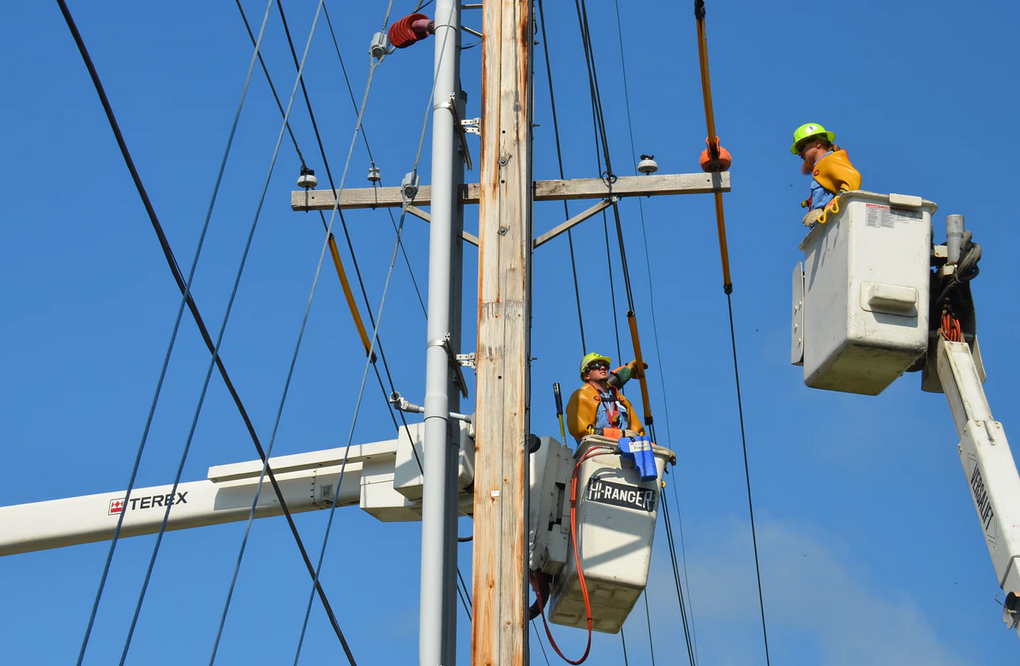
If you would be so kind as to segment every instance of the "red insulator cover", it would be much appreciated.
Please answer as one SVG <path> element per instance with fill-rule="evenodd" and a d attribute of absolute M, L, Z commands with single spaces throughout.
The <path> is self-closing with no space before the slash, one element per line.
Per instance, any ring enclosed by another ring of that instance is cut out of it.
<path fill-rule="evenodd" d="M 415 13 L 400 19 L 391 25 L 388 31 L 389 42 L 396 48 L 405 48 L 416 42 L 426 38 L 429 34 L 430 19 L 425 14 Z"/>
<path fill-rule="evenodd" d="M 718 160 L 713 162 L 710 151 L 711 143 L 706 138 L 706 142 L 710 147 L 701 153 L 699 163 L 704 172 L 721 172 L 729 169 L 732 162 L 732 158 L 728 150 L 719 145 L 718 138 L 716 139 L 719 150 Z"/>

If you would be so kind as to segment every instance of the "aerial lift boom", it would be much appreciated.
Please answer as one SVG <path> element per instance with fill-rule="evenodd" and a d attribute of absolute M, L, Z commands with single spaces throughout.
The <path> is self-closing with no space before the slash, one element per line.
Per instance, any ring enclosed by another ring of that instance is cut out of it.
<path fill-rule="evenodd" d="M 1020 631 L 1020 610 L 1017 595 L 1020 590 L 1020 573 L 1016 567 L 1020 558 L 1020 477 L 1001 423 L 994 420 L 981 385 L 980 374 L 967 343 L 949 341 L 939 338 L 937 350 L 937 371 L 955 423 L 960 441 L 958 451 L 1000 587 L 1007 593 L 1004 609 L 1003 619 L 1010 628 Z"/>

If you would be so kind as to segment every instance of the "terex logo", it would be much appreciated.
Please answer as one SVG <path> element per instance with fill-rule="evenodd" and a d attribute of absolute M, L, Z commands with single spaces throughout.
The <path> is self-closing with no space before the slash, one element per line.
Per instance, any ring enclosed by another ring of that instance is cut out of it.
<path fill-rule="evenodd" d="M 130 510 L 143 509 L 148 509 L 156 507 L 167 507 L 177 504 L 183 504 L 187 503 L 186 497 L 189 491 L 177 492 L 176 499 L 172 493 L 168 493 L 164 495 L 158 495 L 139 497 L 133 497 L 125 501 L 123 498 L 111 500 L 109 506 L 108 515 L 117 515 L 121 513 L 125 510 L 125 502 Z"/>

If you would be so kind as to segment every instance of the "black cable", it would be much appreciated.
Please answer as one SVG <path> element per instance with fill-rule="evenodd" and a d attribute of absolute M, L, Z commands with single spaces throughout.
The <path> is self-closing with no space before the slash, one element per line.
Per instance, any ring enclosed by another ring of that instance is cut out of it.
<path fill-rule="evenodd" d="M 547 666 L 551 666 L 549 660 L 548 655 L 546 652 L 544 644 L 541 638 L 541 634 L 538 630 L 536 625 L 533 622 L 531 625 L 535 632 L 535 635 L 537 639 Z"/>
<path fill-rule="evenodd" d="M 181 293 L 186 296 L 187 305 L 199 329 L 201 335 L 210 353 L 214 353 L 216 365 L 227 389 L 230 394 L 251 437 L 262 462 L 266 465 L 266 455 L 249 416 L 230 378 L 219 354 L 215 354 L 215 345 L 185 281 L 174 254 L 131 156 L 97 71 L 74 21 L 64 0 L 57 0 L 90 75 L 122 154 L 158 239 L 162 250 Z M 312 574 L 311 563 L 272 469 L 267 466 L 267 472 L 302 556 Z M 349 659 L 354 663 L 349 647 L 337 622 L 323 588 L 317 582 L 316 589 L 333 627 Z"/>
<path fill-rule="evenodd" d="M 466 584 L 465 583 L 458 567 L 457 573 L 458 577 L 457 592 L 469 621 L 473 620 L 471 611 L 472 605 Z"/>
<path fill-rule="evenodd" d="M 596 118 L 598 128 L 596 141 L 600 141 L 602 149 L 606 162 L 606 170 L 600 175 L 610 186 L 616 179 L 611 164 L 608 141 L 597 76 L 597 71 L 594 59 L 594 54 L 588 22 L 585 0 L 575 0 L 575 6 L 578 16 L 589 79 L 589 84 L 594 114 Z"/>
<path fill-rule="evenodd" d="M 604 225 L 604 231 L 606 247 L 607 265 L 607 272 L 609 280 L 609 291 L 611 299 L 611 310 L 613 314 L 613 320 L 617 351 L 617 357 L 620 362 L 623 362 L 620 338 L 618 317 L 616 316 L 617 310 L 615 295 L 615 287 L 613 275 L 612 264 L 608 226 L 608 219 L 604 209 L 602 214 Z"/>
<path fill-rule="evenodd" d="M 762 591 L 760 569 L 752 502 L 747 449 L 740 388 L 734 322 L 732 308 L 732 295 L 727 292 L 727 297 L 736 389 L 741 437 L 747 489 L 748 501 L 755 561 L 757 584 L 760 606 L 765 653 L 767 666 L 770 664 L 767 638 L 767 633 Z"/>
<path fill-rule="evenodd" d="M 585 0 L 575 0 L 575 7 L 578 15 L 589 78 L 589 83 L 592 106 L 597 132 L 597 141 L 601 142 L 603 156 L 605 160 L 606 168 L 602 175 L 610 189 L 616 178 L 612 168 L 607 133 L 601 99 L 593 48 L 588 21 Z M 628 264 L 626 256 L 622 226 L 618 203 L 614 202 L 613 208 L 620 254 L 629 312 L 635 311 Z"/>
<path fill-rule="evenodd" d="M 323 6 L 324 13 L 338 59 L 355 113 L 358 107 L 350 80 L 339 47 L 329 14 L 324 3 Z M 427 319 L 427 310 L 403 243 L 401 243 L 400 248 L 408 270 L 411 281 L 425 316 Z M 363 125 L 361 134 L 372 167 L 376 167 L 367 134 Z M 396 232 L 396 222 L 391 208 L 386 208 L 391 220 L 391 224 Z M 327 226 L 321 210 L 320 212 L 324 227 Z"/>
<path fill-rule="evenodd" d="M 646 614 L 646 620 L 649 639 L 650 661 L 651 666 L 655 666 L 654 645 L 652 635 L 652 630 L 650 616 L 650 609 L 647 592 L 647 587 L 643 595 L 645 604 Z"/>
<path fill-rule="evenodd" d="M 538 0 L 538 7 L 541 21 L 542 41 L 545 57 L 555 140 L 560 179 L 565 179 L 562 154 L 552 77 L 548 48 L 548 40 L 546 36 L 543 0 Z M 582 356 L 588 352 L 585 340 L 579 288 L 574 248 L 571 230 L 567 229 L 567 234 L 577 308 L 582 349 Z M 563 200 L 565 219 L 570 218 L 567 200 Z"/>
<path fill-rule="evenodd" d="M 345 237 L 369 319 L 374 330 L 376 326 L 375 320 L 356 256 L 343 212 L 338 207 L 337 211 Z M 377 332 L 376 337 L 376 344 L 390 385 L 388 392 L 376 366 L 375 373 L 395 427 L 398 427 L 393 413 L 394 409 L 389 403 L 388 397 L 395 389 L 380 336 Z M 304 79 L 302 74 L 300 81 L 306 104 L 318 145 L 322 161 L 325 166 L 331 189 L 335 191 L 335 186 L 320 134 L 314 116 Z M 358 108 L 346 69 L 343 62 L 328 13 L 324 11 L 345 80 L 356 112 Z M 281 1 L 277 0 L 279 10 L 290 50 L 296 67 L 299 66 L 293 41 L 286 20 Z M 362 125 L 361 134 L 371 160 L 372 156 L 365 129 Z M 409 440 L 413 441 L 405 418 L 401 412 L 401 420 L 408 435 Z M 412 445 L 412 450 L 420 471 L 423 468 L 416 449 Z M 323 226 L 328 231 L 328 226 L 323 213 L 319 211 Z M 412 272 L 412 280 L 418 288 Z M 408 267 L 410 272 L 410 263 Z"/>
<path fill-rule="evenodd" d="M 696 659 L 693 650 L 685 604 L 682 589 L 673 536 L 670 514 L 668 504 L 665 495 L 660 492 L 660 498 L 664 511 L 665 523 L 667 535 L 667 542 L 670 553 L 670 557 L 681 614 L 681 618 L 686 640 L 689 662 L 691 666 L 696 666 Z"/>
<path fill-rule="evenodd" d="M 352 103 L 355 112 L 357 112 L 358 105 L 354 93 L 339 47 L 329 14 L 325 4 L 323 4 L 324 15 L 325 15 L 335 49 Z M 374 167 L 374 159 L 369 144 L 366 131 L 362 126 L 362 137 L 371 163 Z"/>
<path fill-rule="evenodd" d="M 336 190 L 330 168 L 325 156 L 325 151 L 312 108 L 304 79 L 303 72 L 299 78 L 303 96 L 307 107 L 314 132 L 327 174 L 328 179 L 332 190 Z M 299 68 L 299 62 L 285 15 L 281 0 L 275 0 L 280 13 L 282 23 L 295 66 Z"/>
<path fill-rule="evenodd" d="M 629 666 L 629 662 L 627 652 L 624 628 L 621 626 L 620 632 L 621 638 L 624 661 L 624 666 Z"/>
<path fill-rule="evenodd" d="M 680 548 L 682 571 L 682 580 L 686 581 L 689 591 L 690 579 L 688 574 L 685 550 L 685 545 L 682 518 L 679 500 L 677 492 L 678 483 L 672 483 L 673 488 L 674 500 L 678 517 L 677 524 L 680 540 Z M 694 614 L 693 603 L 689 594 L 686 600 L 690 617 L 689 622 L 694 653 L 696 658 L 698 656 L 697 643 L 696 626 L 694 620 Z"/>
<path fill-rule="evenodd" d="M 268 83 L 273 96 L 282 115 L 285 116 L 284 108 L 269 74 L 269 72 L 264 60 L 261 50 L 257 52 L 259 61 Z M 236 5 L 239 10 L 246 29 L 252 43 L 253 47 L 257 45 L 256 38 L 252 31 L 242 6 L 239 0 L 235 0 Z M 307 166 L 289 122 L 288 119 L 286 127 L 302 166 L 303 167 Z"/>

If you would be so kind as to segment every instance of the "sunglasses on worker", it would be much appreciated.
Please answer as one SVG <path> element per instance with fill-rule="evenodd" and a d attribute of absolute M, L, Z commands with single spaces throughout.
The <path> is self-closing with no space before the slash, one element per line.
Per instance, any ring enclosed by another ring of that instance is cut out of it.
<path fill-rule="evenodd" d="M 588 371 L 599 369 L 608 369 L 608 364 L 602 361 L 598 361 L 590 364 L 587 368 Z"/>

